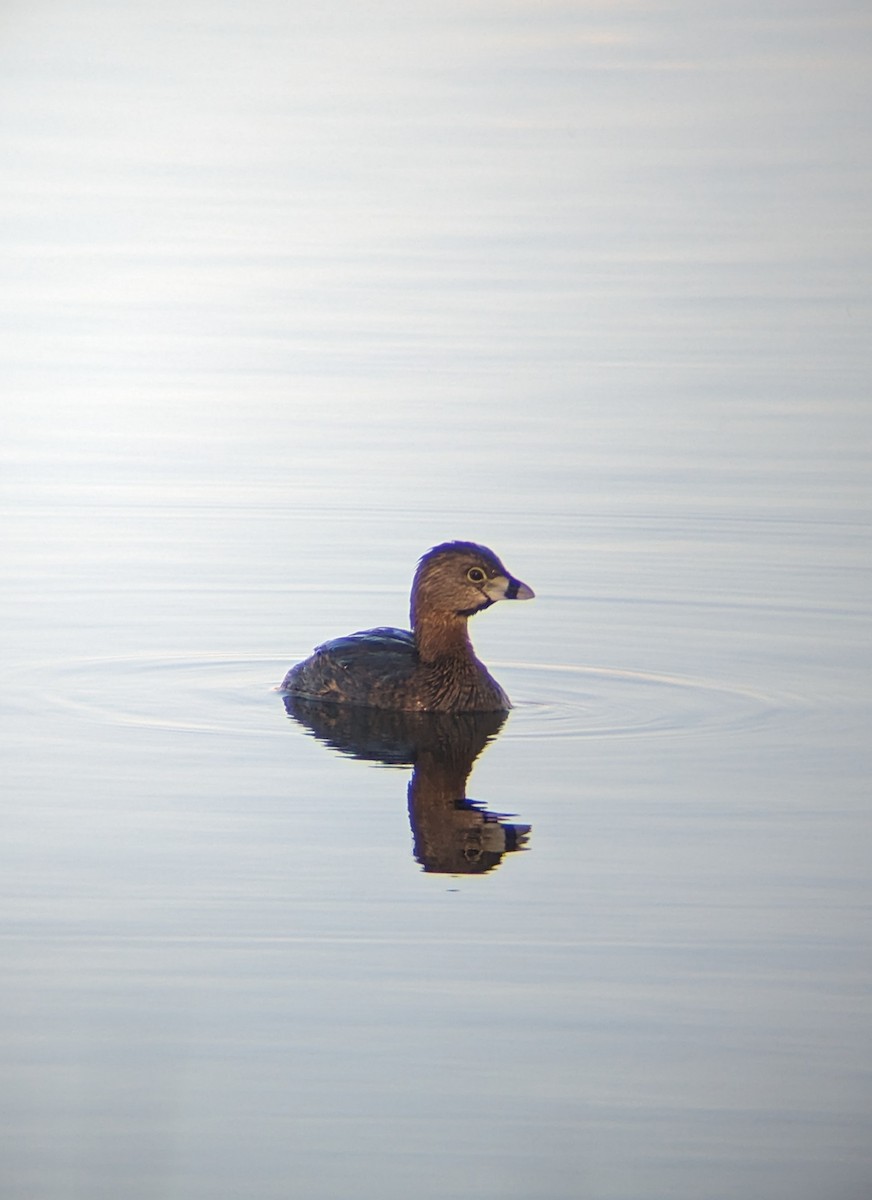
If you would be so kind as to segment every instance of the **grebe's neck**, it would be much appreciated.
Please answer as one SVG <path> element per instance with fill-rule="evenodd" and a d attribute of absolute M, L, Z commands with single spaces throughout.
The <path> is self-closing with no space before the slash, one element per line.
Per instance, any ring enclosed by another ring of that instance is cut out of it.
<path fill-rule="evenodd" d="M 467 617 L 457 613 L 444 612 L 425 616 L 416 620 L 413 612 L 413 631 L 418 652 L 422 661 L 427 663 L 448 657 L 463 659 L 468 661 L 474 659 L 474 655 L 467 628 Z"/>

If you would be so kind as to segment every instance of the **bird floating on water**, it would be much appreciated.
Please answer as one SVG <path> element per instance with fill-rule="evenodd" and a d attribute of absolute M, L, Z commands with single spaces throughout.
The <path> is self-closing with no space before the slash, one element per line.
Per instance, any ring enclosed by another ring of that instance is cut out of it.
<path fill-rule="evenodd" d="M 511 707 L 508 696 L 476 656 L 468 636 L 467 619 L 498 601 L 531 599 L 535 594 L 529 586 L 511 575 L 491 549 L 471 542 L 455 541 L 434 546 L 419 561 L 412 584 L 410 609 L 411 631 L 381 627 L 338 638 L 319 646 L 309 658 L 289 669 L 281 686 L 283 691 L 309 699 L 399 711 L 452 713 L 508 711 Z"/>

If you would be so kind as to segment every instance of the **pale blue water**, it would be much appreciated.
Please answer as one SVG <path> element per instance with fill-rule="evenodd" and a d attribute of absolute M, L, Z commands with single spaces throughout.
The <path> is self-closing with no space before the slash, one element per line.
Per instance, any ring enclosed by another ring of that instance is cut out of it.
<path fill-rule="evenodd" d="M 870 1193 L 870 684 L 869 17 L 854 6 L 418 5 L 128 4 L 39 2 L 5 13 L 0 40 L 0 130 L 3 146 L 2 728 L 0 1193 L 11 1198 L 403 1200 L 864 1200 Z M 414 561 L 433 543 L 458 536 L 489 543 L 538 596 L 475 618 L 475 647 L 516 702 L 508 722 L 471 768 L 465 809 L 435 795 L 438 771 L 416 775 L 431 790 L 409 809 L 409 768 L 377 766 L 331 750 L 289 719 L 274 685 L 317 641 L 362 627 L 404 623 Z"/>

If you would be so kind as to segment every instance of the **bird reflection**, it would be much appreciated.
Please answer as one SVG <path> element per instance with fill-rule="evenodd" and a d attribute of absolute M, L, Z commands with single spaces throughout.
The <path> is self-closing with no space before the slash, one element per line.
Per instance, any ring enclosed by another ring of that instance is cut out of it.
<path fill-rule="evenodd" d="M 474 763 L 486 744 L 497 736 L 506 718 L 505 712 L 449 714 L 388 711 L 308 700 L 292 694 L 282 696 L 288 715 L 329 746 L 352 757 L 393 766 L 410 766 L 414 769 L 408 787 L 408 803 L 415 857 L 427 873 L 484 874 L 498 866 L 506 853 L 526 848 L 531 826 L 514 823 L 507 815 L 490 812 L 479 802 L 466 797 L 467 780 Z"/>

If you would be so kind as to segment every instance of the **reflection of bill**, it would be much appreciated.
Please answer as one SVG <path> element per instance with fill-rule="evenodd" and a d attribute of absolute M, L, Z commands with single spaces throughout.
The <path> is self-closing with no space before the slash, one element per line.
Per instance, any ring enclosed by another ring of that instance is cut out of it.
<path fill-rule="evenodd" d="M 498 866 L 505 853 L 526 848 L 531 826 L 513 823 L 507 816 L 490 812 L 480 803 L 466 797 L 466 784 L 473 765 L 485 745 L 496 737 L 506 718 L 506 713 L 458 714 L 405 713 L 306 700 L 287 693 L 282 697 L 288 714 L 321 741 L 349 756 L 390 765 L 410 765 L 413 769 L 408 789 L 409 816 L 413 835 L 415 856 L 427 872 L 459 874 L 483 874 Z"/>

